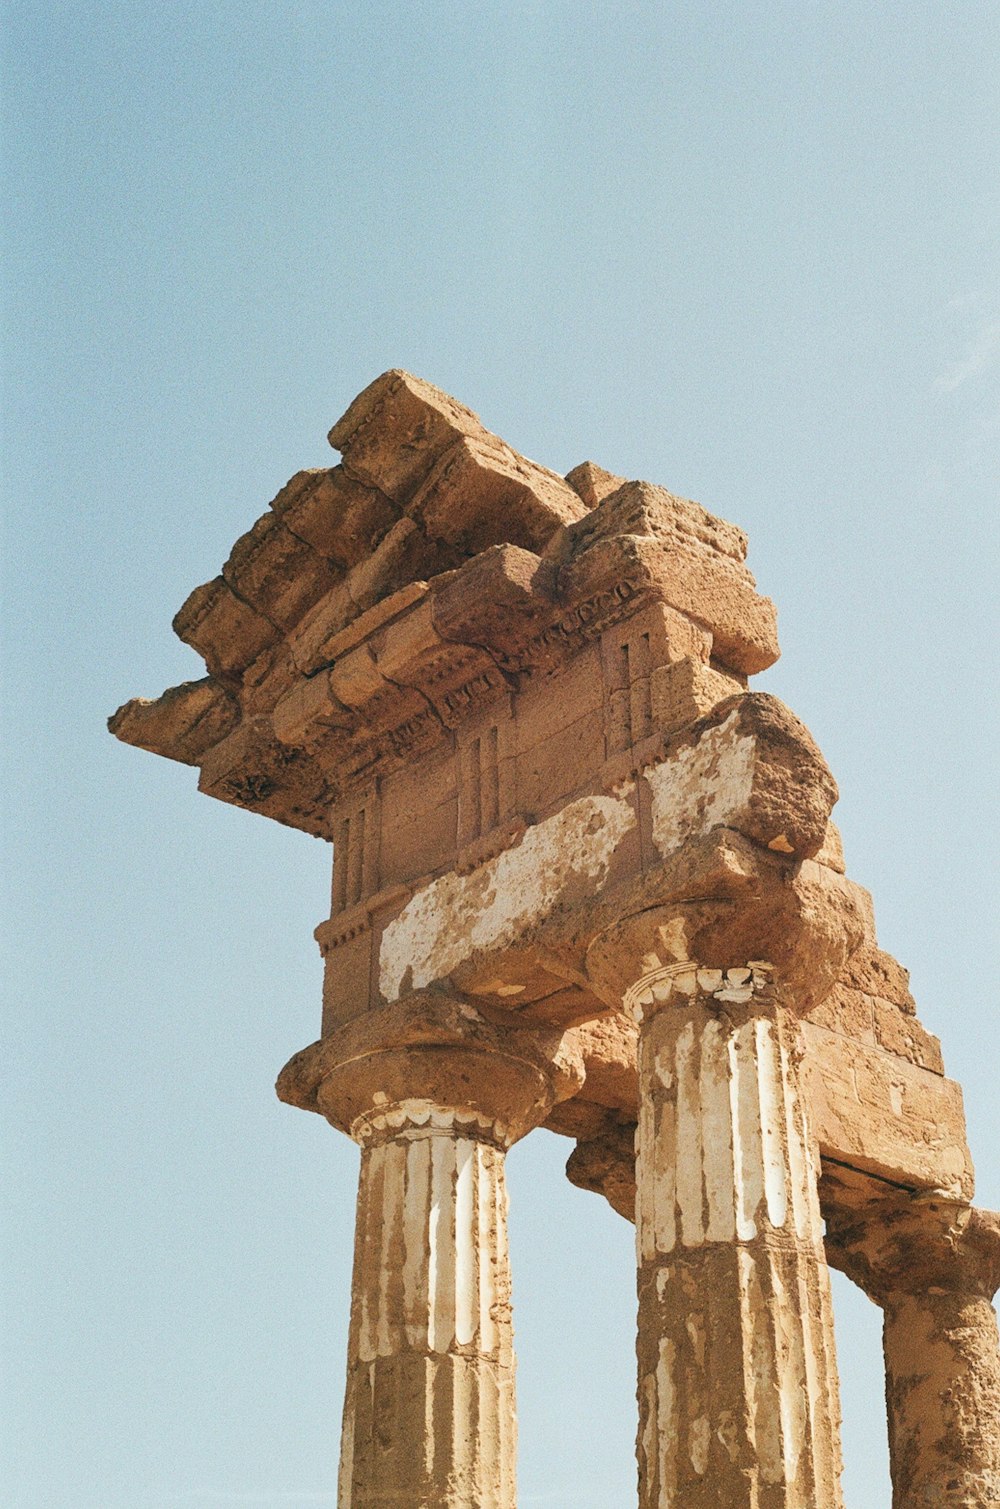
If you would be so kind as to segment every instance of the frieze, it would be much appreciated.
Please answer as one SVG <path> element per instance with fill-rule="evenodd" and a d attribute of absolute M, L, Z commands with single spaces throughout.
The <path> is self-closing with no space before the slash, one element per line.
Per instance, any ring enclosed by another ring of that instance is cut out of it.
<path fill-rule="evenodd" d="M 549 652 L 555 650 L 558 656 L 575 652 L 624 617 L 641 592 L 641 583 L 623 577 L 612 586 L 581 602 L 529 640 L 521 650 L 510 656 L 496 654 L 497 662 L 504 671 L 541 667 L 554 658 Z"/>

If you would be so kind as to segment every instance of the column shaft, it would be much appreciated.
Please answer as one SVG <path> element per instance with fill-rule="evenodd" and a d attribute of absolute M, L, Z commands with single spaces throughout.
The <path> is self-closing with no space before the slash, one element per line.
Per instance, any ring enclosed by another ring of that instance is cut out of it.
<path fill-rule="evenodd" d="M 514 1509 L 516 1421 L 503 1149 L 487 1120 L 426 1104 L 414 1103 L 364 1120 L 354 1133 L 362 1143 L 349 1351 L 340 1476 L 340 1509 Z"/>
<path fill-rule="evenodd" d="M 637 1135 L 637 1242 L 639 1277 L 640 1504 L 646 1509 L 830 1509 L 840 1505 L 839 1412 L 828 1273 L 823 1250 L 814 1158 L 798 1086 L 797 1025 L 778 1003 L 762 972 L 677 970 L 628 992 L 640 1018 L 640 1117 Z"/>
<path fill-rule="evenodd" d="M 890 1294 L 884 1305 L 884 1337 L 890 1453 L 893 1485 L 893 1509 L 979 1509 L 1000 1504 L 1000 1353 L 996 1314 L 989 1299 L 979 1294 L 928 1287 L 922 1294 Z"/>

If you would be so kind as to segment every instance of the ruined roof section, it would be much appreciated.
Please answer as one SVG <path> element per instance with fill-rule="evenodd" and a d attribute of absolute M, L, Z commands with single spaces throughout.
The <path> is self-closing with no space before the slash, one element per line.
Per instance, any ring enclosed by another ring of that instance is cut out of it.
<path fill-rule="evenodd" d="M 586 461 L 564 478 L 513 451 L 469 410 L 433 386 L 402 371 L 389 371 L 363 391 L 329 433 L 342 464 L 296 473 L 232 550 L 218 577 L 193 591 L 174 619 L 175 632 L 204 658 L 208 677 L 169 690 L 156 700 L 132 699 L 113 716 L 109 726 L 121 740 L 201 768 L 200 790 L 327 838 L 330 807 L 350 787 L 423 752 L 456 727 L 471 706 L 510 687 L 512 678 L 544 674 L 607 626 L 648 600 L 661 600 L 711 633 L 713 659 L 742 676 L 771 665 L 778 655 L 773 604 L 758 595 L 745 563 L 746 538 L 740 530 L 657 486 L 623 480 Z"/>

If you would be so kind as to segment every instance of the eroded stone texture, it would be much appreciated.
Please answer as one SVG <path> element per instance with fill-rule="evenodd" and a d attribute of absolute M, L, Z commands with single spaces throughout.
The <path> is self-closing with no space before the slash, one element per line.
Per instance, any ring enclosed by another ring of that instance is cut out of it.
<path fill-rule="evenodd" d="M 806 729 L 775 697 L 748 691 L 747 678 L 778 658 L 775 612 L 746 567 L 746 535 L 693 502 L 586 462 L 562 477 L 513 451 L 465 407 L 421 379 L 393 370 L 367 387 L 330 431 L 340 465 L 296 473 L 174 620 L 176 632 L 204 658 L 208 676 L 119 709 L 110 724 L 118 738 L 199 768 L 199 790 L 333 842 L 331 911 L 315 932 L 325 963 L 321 1038 L 285 1066 L 278 1093 L 357 1139 L 362 1157 L 340 1504 L 346 1507 L 513 1504 L 514 1413 L 502 1157 L 509 1143 L 541 1124 L 577 1141 L 567 1173 L 638 1223 L 642 1503 L 828 1509 L 838 1503 L 837 1400 L 815 1175 L 832 1256 L 874 1293 L 905 1223 L 943 1199 L 954 1216 L 947 1239 L 913 1226 L 906 1249 L 936 1254 L 922 1290 L 900 1277 L 883 1290 L 897 1505 L 987 1503 L 995 1488 L 991 1311 L 983 1277 L 968 1277 L 990 1221 L 969 1214 L 973 1183 L 959 1088 L 944 1077 L 939 1043 L 918 1023 L 905 971 L 877 946 L 871 897 L 848 878 L 832 814 L 837 784 Z M 639 1025 L 622 1008 L 633 984 L 656 976 Z"/>
<path fill-rule="evenodd" d="M 928 1505 L 964 1509 L 1000 1503 L 1000 1343 L 992 1298 L 1000 1284 L 1000 1216 L 936 1194 L 915 1198 L 885 1188 L 873 1189 L 857 1176 L 830 1171 L 826 1181 L 836 1186 L 838 1197 L 828 1222 L 827 1247 L 831 1263 L 846 1272 L 882 1307 L 894 1509 L 914 1509 Z"/>
<path fill-rule="evenodd" d="M 800 1077 L 802 1047 L 792 993 L 778 994 L 771 965 L 759 953 L 743 964 L 706 966 L 690 953 L 683 908 L 662 907 L 621 920 L 590 948 L 590 971 L 603 992 L 618 995 L 638 1020 L 639 1117 L 636 1138 L 640 1504 L 833 1509 L 840 1505 L 839 1409 L 829 1289 L 817 1188 L 818 1164 Z M 790 942 L 809 959 L 818 938 L 812 918 L 802 916 Z M 746 921 L 729 918 L 731 937 L 742 938 Z M 759 921 L 768 914 L 758 897 L 747 908 Z M 589 1171 L 602 1173 L 595 1148 Z M 629 979 L 629 958 L 643 962 Z"/>

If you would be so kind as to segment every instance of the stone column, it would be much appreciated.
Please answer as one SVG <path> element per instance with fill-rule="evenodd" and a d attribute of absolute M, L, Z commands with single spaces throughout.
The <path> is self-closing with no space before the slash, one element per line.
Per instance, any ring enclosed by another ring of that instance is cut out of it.
<path fill-rule="evenodd" d="M 377 1505 L 489 1506 L 511 1509 L 515 1502 L 516 1415 L 504 1166 L 508 1129 L 468 1111 L 410 1099 L 387 1110 L 372 1112 L 355 1122 L 351 1133 L 362 1146 L 340 1478 L 340 1509 L 373 1509 Z"/>
<path fill-rule="evenodd" d="M 482 1018 L 470 1003 L 424 992 L 362 1016 L 291 1060 L 278 1082 L 281 1098 L 323 1113 L 362 1147 L 338 1501 L 340 1509 L 515 1509 L 516 1413 L 504 1164 L 507 1148 L 545 1119 L 555 1100 L 574 1092 L 582 1080 L 582 1063 L 563 1048 L 561 1035 L 503 1028 Z"/>
<path fill-rule="evenodd" d="M 703 970 L 686 963 L 651 969 L 624 996 L 640 1023 L 639 1058 L 640 1108 L 637 1136 L 637 1208 L 640 1505 L 647 1509 L 833 1509 L 841 1504 L 838 1395 L 829 1286 L 817 1192 L 817 1169 L 798 1081 L 800 1051 L 797 1024 L 781 1004 L 766 965 Z"/>
<path fill-rule="evenodd" d="M 894 1509 L 977 1509 L 1000 1504 L 1000 1348 L 996 1313 L 990 1300 L 1000 1284 L 1000 1216 L 940 1197 L 910 1198 L 898 1196 L 877 1200 L 852 1218 L 833 1211 L 828 1221 L 829 1256 L 882 1307 L 890 1461 Z"/>

